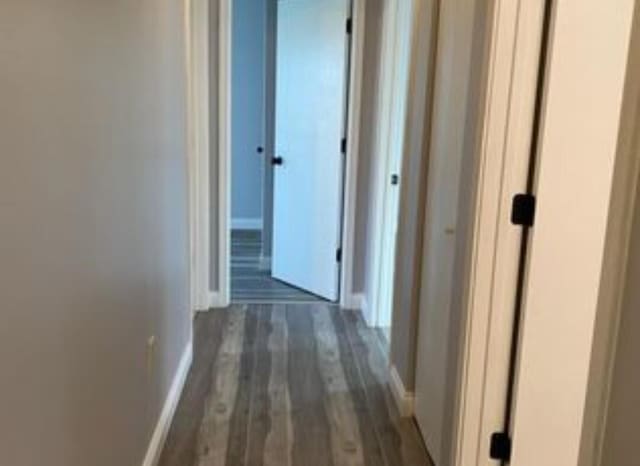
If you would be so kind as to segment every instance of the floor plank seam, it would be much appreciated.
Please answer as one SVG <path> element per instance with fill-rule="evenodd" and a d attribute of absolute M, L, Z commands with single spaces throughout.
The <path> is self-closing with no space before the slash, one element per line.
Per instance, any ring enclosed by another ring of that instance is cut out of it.
<path fill-rule="evenodd" d="M 360 381 L 367 406 L 367 414 L 373 427 L 378 445 L 382 453 L 384 462 L 386 466 L 397 466 L 389 463 L 388 453 L 384 447 L 379 429 L 373 418 L 372 409 L 372 404 L 365 380 L 363 376 L 362 371 L 360 358 L 357 357 L 350 332 L 347 329 L 348 324 L 342 312 L 338 312 L 339 316 L 343 323 L 345 328 L 346 339 L 349 345 L 350 350 L 353 355 L 358 376 Z"/>

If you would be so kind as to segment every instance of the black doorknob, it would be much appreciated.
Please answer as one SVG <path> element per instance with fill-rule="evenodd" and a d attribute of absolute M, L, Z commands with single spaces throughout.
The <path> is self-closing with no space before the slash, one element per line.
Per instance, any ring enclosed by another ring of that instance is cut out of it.
<path fill-rule="evenodd" d="M 283 158 L 279 156 L 275 157 L 272 157 L 271 161 L 272 165 L 283 165 Z"/>
<path fill-rule="evenodd" d="M 262 146 L 258 146 L 257 148 L 257 152 L 258 154 L 262 154 L 264 152 L 264 148 Z"/>

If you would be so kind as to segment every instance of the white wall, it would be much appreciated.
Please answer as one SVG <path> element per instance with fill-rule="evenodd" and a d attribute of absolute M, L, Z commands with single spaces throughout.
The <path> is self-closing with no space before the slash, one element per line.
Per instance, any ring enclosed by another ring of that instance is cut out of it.
<path fill-rule="evenodd" d="M 262 218 L 263 188 L 263 158 L 256 150 L 258 146 L 265 146 L 264 123 L 265 114 L 266 56 L 267 0 L 233 0 L 232 75 L 232 227 L 240 227 L 261 226 Z"/>

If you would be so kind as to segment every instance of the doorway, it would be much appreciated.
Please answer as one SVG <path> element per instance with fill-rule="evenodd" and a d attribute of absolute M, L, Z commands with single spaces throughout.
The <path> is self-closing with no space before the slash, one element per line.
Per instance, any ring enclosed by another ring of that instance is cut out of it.
<path fill-rule="evenodd" d="M 415 5 L 411 1 L 393 0 L 384 3 L 382 17 L 382 34 L 381 55 L 378 71 L 380 78 L 378 93 L 378 114 L 375 145 L 376 164 L 374 205 L 381 207 L 373 210 L 373 232 L 374 250 L 372 270 L 374 279 L 372 299 L 371 325 L 379 329 L 383 341 L 388 347 L 390 342 L 395 289 L 397 244 L 401 193 L 403 178 L 402 169 L 406 147 L 406 134 L 411 64 L 412 35 L 414 28 Z"/>
<path fill-rule="evenodd" d="M 280 2 L 273 0 L 236 0 L 230 4 L 231 31 L 229 48 L 230 82 L 230 138 L 228 158 L 229 174 L 225 195 L 229 198 L 230 211 L 219 227 L 229 243 L 226 265 L 220 274 L 230 274 L 228 282 L 231 302 L 338 302 L 342 296 L 344 256 L 350 252 L 343 245 L 348 226 L 345 222 L 350 178 L 347 156 L 352 145 L 348 145 L 350 88 L 353 80 L 350 63 L 353 25 L 351 0 Z"/>

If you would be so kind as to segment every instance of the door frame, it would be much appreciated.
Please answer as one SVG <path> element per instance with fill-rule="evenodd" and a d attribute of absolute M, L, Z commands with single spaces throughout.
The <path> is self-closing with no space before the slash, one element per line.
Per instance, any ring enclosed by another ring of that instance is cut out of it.
<path fill-rule="evenodd" d="M 390 226 L 388 222 L 393 222 L 397 227 L 399 220 L 399 212 L 402 196 L 398 192 L 398 210 L 392 219 L 388 210 L 390 197 L 389 180 L 392 173 L 390 149 L 394 126 L 400 124 L 404 129 L 401 153 L 399 155 L 398 172 L 400 184 L 397 188 L 401 193 L 406 142 L 407 106 L 405 102 L 403 115 L 398 115 L 394 111 L 399 99 L 408 99 L 412 70 L 412 58 L 415 18 L 418 0 L 392 0 L 383 20 L 381 57 L 378 68 L 380 79 L 377 92 L 378 107 L 376 113 L 376 138 L 374 146 L 375 162 L 375 171 L 373 195 L 373 207 L 370 211 L 373 218 L 370 223 L 373 240 L 373 251 L 371 271 L 373 275 L 373 284 L 370 299 L 363 310 L 365 319 L 369 326 L 376 327 L 380 325 L 382 315 L 387 312 L 392 319 L 394 296 L 394 279 L 385 281 L 384 277 L 395 277 L 396 262 L 394 253 L 392 258 L 384 254 L 388 244 L 393 243 L 393 251 L 397 250 L 396 241 L 388 235 Z M 401 45 L 408 35 L 407 70 L 406 82 L 402 82 L 396 71 L 402 53 Z M 385 296 L 390 297 L 384 304 L 381 298 Z M 397 121 L 399 116 L 401 123 Z"/>
<path fill-rule="evenodd" d="M 352 30 L 350 56 L 350 73 L 347 84 L 349 92 L 347 118 L 347 146 L 345 167 L 344 198 L 342 221 L 342 260 L 340 278 L 340 305 L 345 308 L 358 308 L 361 304 L 353 289 L 354 254 L 357 206 L 356 202 L 360 128 L 361 96 L 362 85 L 365 15 L 365 0 L 352 0 Z M 232 13 L 231 0 L 220 0 L 218 71 L 219 75 L 218 148 L 218 192 L 219 204 L 218 208 L 217 249 L 218 290 L 210 292 L 209 307 L 227 307 L 230 303 L 230 273 L 231 259 L 230 255 L 231 195 L 231 105 Z"/>
<path fill-rule="evenodd" d="M 454 397 L 453 440 L 451 444 L 452 464 L 456 466 L 494 466 L 500 463 L 489 459 L 489 440 L 492 433 L 502 431 L 504 424 L 517 275 L 522 231 L 510 223 L 512 196 L 519 192 L 525 192 L 535 111 L 543 25 L 544 1 L 533 2 L 528 0 L 493 0 L 486 4 L 486 29 L 478 40 L 484 38 L 483 49 L 478 50 L 481 60 L 479 81 L 472 84 L 471 93 L 479 93 L 478 124 L 472 137 L 475 159 L 470 225 L 466 245 L 469 252 L 464 259 L 465 287 L 462 298 L 461 338 L 457 360 L 453 361 L 457 392 Z"/>
<path fill-rule="evenodd" d="M 537 201 L 536 219 L 530 235 L 523 294 L 523 305 L 513 405 L 511 465 L 525 466 L 541 464 L 586 465 L 598 454 L 598 433 L 592 432 L 602 412 L 587 404 L 590 375 L 599 357 L 607 358 L 608 337 L 598 342 L 597 313 L 611 313 L 620 289 L 602 274 L 612 270 L 619 278 L 620 257 L 624 254 L 625 220 L 609 217 L 629 202 L 631 161 L 617 157 L 626 65 L 634 0 L 621 0 L 614 10 L 597 0 L 585 0 L 579 4 L 553 1 L 540 115 L 535 190 Z M 480 169 L 476 196 L 467 310 L 459 369 L 460 384 L 455 419 L 454 466 L 497 465 L 488 455 L 490 433 L 502 431 L 504 400 L 498 385 L 505 377 L 499 373 L 510 348 L 510 324 L 504 318 L 500 304 L 512 286 L 505 279 L 505 259 L 514 245 L 504 221 L 513 189 L 506 174 L 511 173 L 508 163 L 517 149 L 524 150 L 523 139 L 530 127 L 531 72 L 536 62 L 536 22 L 542 2 L 494 0 L 492 6 L 492 31 L 488 50 L 486 98 L 481 140 Z M 604 258 L 607 250 L 614 253 L 614 258 Z M 596 399 L 602 392 L 602 387 L 596 387 Z M 613 322 L 604 331 L 609 333 Z"/>
<path fill-rule="evenodd" d="M 190 296 L 192 312 L 208 310 L 210 303 L 210 174 L 210 86 L 209 82 L 210 48 L 209 38 L 210 22 L 209 0 L 185 0 L 185 35 L 188 109 L 187 114 L 188 133 L 187 140 L 189 195 L 190 255 Z"/>
<path fill-rule="evenodd" d="M 512 464 L 525 466 L 537 464 L 560 464 L 570 466 L 589 463 L 594 453 L 589 451 L 593 445 L 583 445 L 583 440 L 594 441 L 593 437 L 584 437 L 592 405 L 587 405 L 590 376 L 598 357 L 597 322 L 601 312 L 609 313 L 616 300 L 610 296 L 612 284 L 604 273 L 611 272 L 609 241 L 616 241 L 624 228 L 615 217 L 625 190 L 630 186 L 615 186 L 614 182 L 620 181 L 619 169 L 630 167 L 628 162 L 620 157 L 620 130 L 632 24 L 635 4 L 634 0 L 618 0 L 615 9 L 598 0 L 583 0 L 579 2 L 554 1 L 543 119 L 540 137 L 539 164 L 536 190 L 538 206 L 531 241 L 525 290 L 518 373 L 514 401 L 513 447 Z"/>
<path fill-rule="evenodd" d="M 640 65 L 640 9 L 636 7 L 633 26 L 625 91 L 621 115 L 617 160 L 614 170 L 609 218 L 604 256 L 601 286 L 597 314 L 586 406 L 592 407 L 586 411 L 582 435 L 581 466 L 601 466 L 603 453 L 610 398 L 614 375 L 615 363 L 627 281 L 628 257 L 631 246 L 634 216 L 628 212 L 634 212 L 640 200 L 638 196 L 638 185 L 640 173 L 640 138 L 636 135 L 640 122 L 640 83 L 638 72 Z"/>

